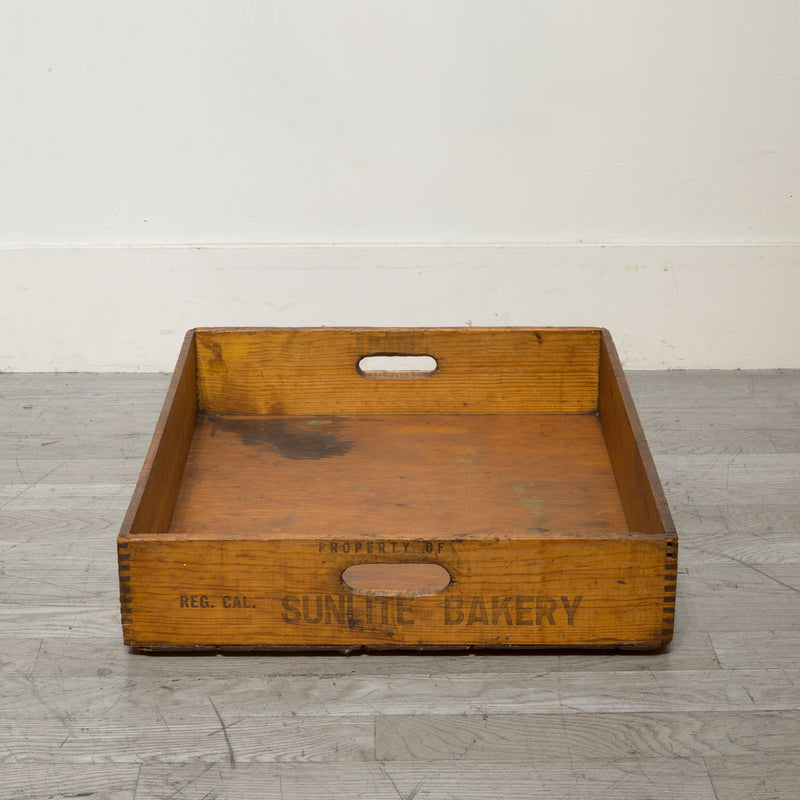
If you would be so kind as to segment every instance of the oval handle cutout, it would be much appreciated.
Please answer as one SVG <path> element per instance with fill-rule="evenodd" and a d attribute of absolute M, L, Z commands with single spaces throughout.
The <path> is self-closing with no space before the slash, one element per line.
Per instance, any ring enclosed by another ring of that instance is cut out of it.
<path fill-rule="evenodd" d="M 357 370 L 363 376 L 373 378 L 417 378 L 430 376 L 438 369 L 437 360 L 431 355 L 417 355 L 380 353 L 363 357 L 358 361 Z"/>
<path fill-rule="evenodd" d="M 342 574 L 342 581 L 355 593 L 363 595 L 397 597 L 412 597 L 438 594 L 451 584 L 451 575 L 441 565 L 430 563 L 367 563 L 348 567 Z"/>

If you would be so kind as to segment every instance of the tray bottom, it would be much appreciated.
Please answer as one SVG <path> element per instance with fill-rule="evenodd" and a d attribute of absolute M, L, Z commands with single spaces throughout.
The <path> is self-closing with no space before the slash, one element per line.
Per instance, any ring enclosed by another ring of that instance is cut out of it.
<path fill-rule="evenodd" d="M 428 538 L 629 531 L 598 418 L 594 415 L 483 415 L 255 416 L 199 415 L 168 532 L 182 534 L 313 536 L 319 538 L 358 536 Z"/>

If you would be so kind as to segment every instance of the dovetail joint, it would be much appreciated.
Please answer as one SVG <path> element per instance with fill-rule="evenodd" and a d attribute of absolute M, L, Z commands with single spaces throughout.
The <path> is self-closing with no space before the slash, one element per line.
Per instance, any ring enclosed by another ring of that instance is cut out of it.
<path fill-rule="evenodd" d="M 675 599 L 677 584 L 677 541 L 674 540 L 666 543 L 664 567 L 665 571 L 663 620 L 662 625 L 662 634 L 665 639 L 671 637 L 674 628 L 675 606 Z"/>

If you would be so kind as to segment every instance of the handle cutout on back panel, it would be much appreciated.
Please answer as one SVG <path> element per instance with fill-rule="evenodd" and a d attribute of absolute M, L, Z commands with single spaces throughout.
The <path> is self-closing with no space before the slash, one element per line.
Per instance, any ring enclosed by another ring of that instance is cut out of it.
<path fill-rule="evenodd" d="M 433 356 L 427 355 L 384 353 L 379 353 L 362 357 L 358 362 L 357 370 L 362 376 L 372 378 L 423 378 L 434 374 L 438 368 L 437 360 Z"/>
<path fill-rule="evenodd" d="M 348 567 L 342 574 L 342 580 L 354 593 L 363 595 L 397 597 L 412 597 L 438 594 L 451 584 L 451 575 L 440 565 L 432 563 L 367 563 Z"/>

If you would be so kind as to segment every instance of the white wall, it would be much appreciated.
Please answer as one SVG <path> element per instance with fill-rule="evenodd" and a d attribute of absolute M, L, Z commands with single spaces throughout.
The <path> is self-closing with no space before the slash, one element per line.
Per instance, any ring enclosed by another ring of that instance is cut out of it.
<path fill-rule="evenodd" d="M 375 0 L 216 0 L 103 0 L 0 0 L 0 370 L 169 368 L 179 331 L 200 324 L 517 324 L 601 324 L 613 329 L 629 366 L 800 366 L 799 328 L 790 304 L 800 295 L 800 4 L 795 0 L 458 0 L 392 3 Z M 745 347 L 735 331 L 746 322 L 761 333 Z"/>

